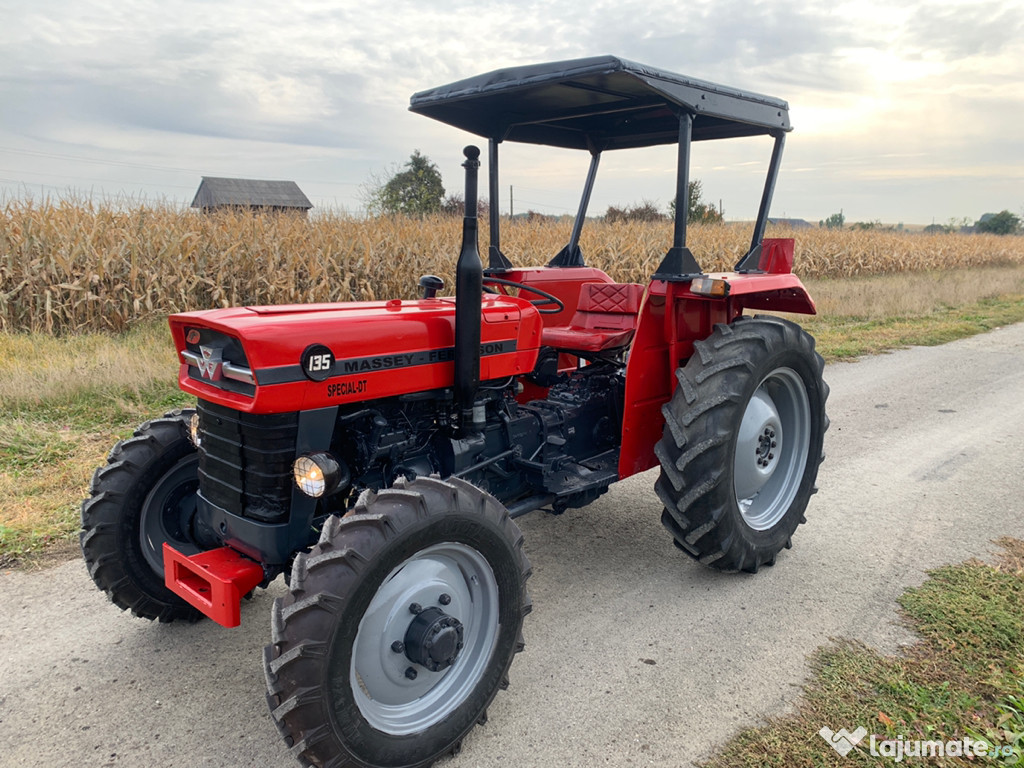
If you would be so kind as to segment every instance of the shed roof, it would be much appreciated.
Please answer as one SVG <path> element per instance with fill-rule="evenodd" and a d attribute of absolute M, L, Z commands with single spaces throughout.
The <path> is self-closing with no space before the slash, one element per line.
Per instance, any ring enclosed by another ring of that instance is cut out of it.
<path fill-rule="evenodd" d="M 190 207 L 201 208 L 212 208 L 222 206 L 269 207 L 307 210 L 313 208 L 312 204 L 294 181 L 261 180 L 211 177 L 204 176 Z"/>
<path fill-rule="evenodd" d="M 693 114 L 692 140 L 700 140 L 780 133 L 791 129 L 786 101 L 716 84 L 611 56 L 595 57 L 497 70 L 414 94 L 409 109 L 487 138 L 595 151 L 676 143 L 679 135 L 679 111 Z"/>

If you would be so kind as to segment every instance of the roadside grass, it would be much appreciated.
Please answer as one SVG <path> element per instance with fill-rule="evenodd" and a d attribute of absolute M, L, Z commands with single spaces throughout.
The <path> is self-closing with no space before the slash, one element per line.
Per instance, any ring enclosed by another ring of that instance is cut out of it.
<path fill-rule="evenodd" d="M 976 561 L 935 569 L 921 586 L 907 591 L 900 600 L 904 619 L 921 640 L 900 656 L 885 656 L 857 642 L 838 641 L 819 650 L 811 659 L 811 675 L 795 713 L 770 720 L 766 725 L 741 732 L 701 768 L 806 768 L 828 766 L 883 765 L 893 763 L 897 752 L 880 744 L 884 741 L 984 741 L 1001 752 L 997 757 L 931 757 L 903 756 L 903 761 L 915 765 L 1024 765 L 1024 541 L 1001 539 L 1002 550 L 994 565 Z M 869 732 L 847 756 L 841 756 L 818 734 L 822 728 L 855 730 L 862 726 Z M 876 739 L 875 755 L 871 754 L 871 736 Z"/>
<path fill-rule="evenodd" d="M 1002 266 L 981 269 L 910 273 L 837 280 L 815 280 L 807 282 L 808 290 L 816 302 L 819 314 L 815 316 L 785 315 L 800 324 L 815 337 L 818 349 L 827 360 L 850 359 L 910 346 L 933 346 L 1024 320 L 1024 266 Z"/>
<path fill-rule="evenodd" d="M 73 542 L 78 526 L 78 505 L 87 492 L 89 479 L 115 441 L 130 435 L 135 426 L 148 419 L 192 402 L 176 388 L 177 361 L 165 322 L 141 324 L 120 335 L 96 333 L 63 335 L 0 332 L 0 565 L 32 561 L 41 552 Z M 831 362 L 907 346 L 937 344 L 1024 320 L 1024 264 L 936 272 L 904 273 L 849 279 L 807 281 L 820 310 L 817 316 L 791 316 L 816 337 L 819 351 Z"/>
<path fill-rule="evenodd" d="M 79 525 L 79 504 L 87 493 L 89 479 L 114 442 L 130 435 L 135 425 L 166 411 L 189 404 L 190 398 L 177 390 L 175 353 L 165 324 L 144 324 L 123 335 L 88 334 L 56 337 L 44 334 L 0 334 L 0 567 L 16 562 L 31 564 L 51 553 L 71 551 Z"/>

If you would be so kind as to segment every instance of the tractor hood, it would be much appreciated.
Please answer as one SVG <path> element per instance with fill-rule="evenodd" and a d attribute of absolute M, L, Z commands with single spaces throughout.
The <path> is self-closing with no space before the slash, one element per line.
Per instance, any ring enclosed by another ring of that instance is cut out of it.
<path fill-rule="evenodd" d="M 246 412 L 275 413 L 319 408 L 453 386 L 455 301 L 451 298 L 230 308 L 176 314 L 168 318 L 180 361 L 179 387 L 197 397 Z M 482 302 L 480 381 L 504 378 L 530 372 L 536 363 L 542 325 L 538 312 L 528 301 L 508 296 L 487 294 Z"/>

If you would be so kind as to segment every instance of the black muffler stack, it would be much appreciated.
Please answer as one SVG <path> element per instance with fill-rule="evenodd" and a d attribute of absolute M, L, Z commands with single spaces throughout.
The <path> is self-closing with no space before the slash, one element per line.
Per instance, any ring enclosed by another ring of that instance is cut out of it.
<path fill-rule="evenodd" d="M 483 268 L 478 246 L 477 198 L 478 192 L 479 147 L 469 146 L 464 148 L 465 188 L 465 208 L 461 249 L 456 268 L 456 292 L 454 376 L 455 397 L 463 433 L 481 431 L 483 424 L 475 424 L 473 413 L 474 402 L 479 383 Z"/>

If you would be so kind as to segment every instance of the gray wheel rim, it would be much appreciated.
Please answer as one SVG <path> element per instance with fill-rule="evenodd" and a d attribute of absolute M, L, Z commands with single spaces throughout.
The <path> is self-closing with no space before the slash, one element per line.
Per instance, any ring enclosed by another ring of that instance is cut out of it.
<path fill-rule="evenodd" d="M 194 454 L 181 460 L 157 482 L 144 501 L 140 515 L 140 542 L 142 553 L 152 570 L 162 578 L 164 574 L 163 557 L 163 543 L 167 542 L 184 555 L 197 554 L 200 550 L 189 537 L 190 524 L 196 508 L 196 492 L 198 488 L 198 455 Z"/>
<path fill-rule="evenodd" d="M 810 447 L 811 417 L 809 399 L 803 379 L 791 368 L 778 368 L 763 379 L 745 408 L 737 438 L 734 465 L 734 488 L 738 505 L 744 521 L 755 530 L 769 530 L 782 519 L 797 496 L 807 462 Z"/>
<path fill-rule="evenodd" d="M 499 623 L 499 593 L 493 571 L 485 558 L 473 548 L 461 543 L 447 542 L 425 548 L 393 570 L 381 584 L 359 624 L 351 658 L 350 677 L 352 692 L 360 712 L 373 728 L 392 735 L 403 735 L 419 732 L 443 720 L 466 700 L 477 687 L 488 666 L 497 642 Z M 409 609 L 413 603 L 426 608 L 436 606 L 461 622 L 464 628 L 464 647 L 453 665 L 436 673 L 412 663 L 403 652 L 396 652 L 392 644 L 402 641 L 413 616 Z M 441 606 L 440 595 L 447 595 L 450 601 Z M 415 670 L 415 679 L 406 675 L 410 668 Z"/>

